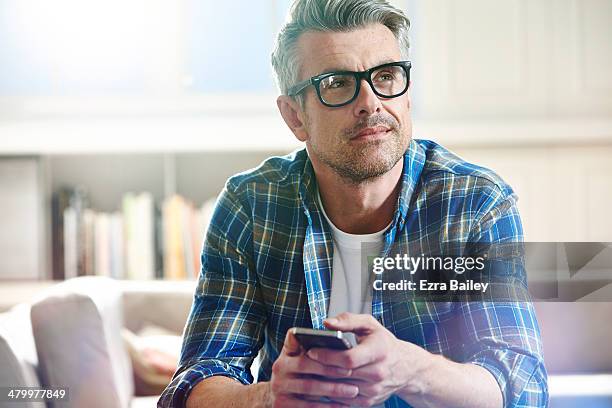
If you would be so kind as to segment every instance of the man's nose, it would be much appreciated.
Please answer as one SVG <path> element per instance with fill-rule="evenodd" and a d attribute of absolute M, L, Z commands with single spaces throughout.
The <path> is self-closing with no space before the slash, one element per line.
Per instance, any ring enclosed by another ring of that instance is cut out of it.
<path fill-rule="evenodd" d="M 361 81 L 359 94 L 356 99 L 354 103 L 354 112 L 355 116 L 368 116 L 376 112 L 379 112 L 381 108 L 381 102 L 378 96 L 374 92 L 372 88 L 368 82 L 364 78 Z"/>

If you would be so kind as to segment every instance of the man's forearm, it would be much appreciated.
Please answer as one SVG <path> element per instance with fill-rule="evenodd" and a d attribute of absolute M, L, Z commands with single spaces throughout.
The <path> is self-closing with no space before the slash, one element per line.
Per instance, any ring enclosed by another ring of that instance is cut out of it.
<path fill-rule="evenodd" d="M 248 408 L 252 407 L 257 408 L 267 408 L 271 406 L 271 397 L 268 382 L 264 382 L 250 385 L 244 385 L 228 377 L 222 376 L 214 376 L 201 381 L 196 386 L 189 395 L 186 406 L 188 408 L 208 408 L 212 407 L 229 408 Z"/>
<path fill-rule="evenodd" d="M 429 356 L 416 378 L 416 382 L 410 384 L 398 395 L 416 408 L 443 407 L 460 408 L 464 407 L 477 408 L 501 408 L 503 404 L 503 397 L 499 386 L 493 375 L 483 367 L 469 363 L 465 364 L 453 362 L 441 356 L 432 354 L 424 350 Z"/>

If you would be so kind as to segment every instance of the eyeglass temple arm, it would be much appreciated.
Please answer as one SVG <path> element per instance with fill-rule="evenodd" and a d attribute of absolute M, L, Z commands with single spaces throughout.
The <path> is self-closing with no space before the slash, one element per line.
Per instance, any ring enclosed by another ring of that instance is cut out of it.
<path fill-rule="evenodd" d="M 312 78 L 309 79 L 301 82 L 295 85 L 288 90 L 287 95 L 290 96 L 296 96 L 313 83 Z"/>

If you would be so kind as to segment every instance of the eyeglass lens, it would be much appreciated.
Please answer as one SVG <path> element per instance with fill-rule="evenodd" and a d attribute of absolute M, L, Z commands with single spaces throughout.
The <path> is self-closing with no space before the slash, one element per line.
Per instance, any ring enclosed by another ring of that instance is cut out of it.
<path fill-rule="evenodd" d="M 356 77 L 351 74 L 340 74 L 338 75 L 331 75 L 322 79 L 319 85 L 320 93 L 321 97 L 325 103 L 333 105 L 346 103 L 354 97 L 357 85 Z M 407 85 L 407 77 L 406 72 L 402 66 L 387 66 L 371 72 L 371 81 L 376 92 L 383 96 L 393 97 L 403 92 Z"/>

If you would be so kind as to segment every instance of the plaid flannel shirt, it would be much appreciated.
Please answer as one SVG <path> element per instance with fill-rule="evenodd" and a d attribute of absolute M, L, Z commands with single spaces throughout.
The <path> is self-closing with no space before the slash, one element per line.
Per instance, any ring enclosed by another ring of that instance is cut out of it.
<path fill-rule="evenodd" d="M 269 381 L 273 363 L 281 351 L 286 331 L 292 327 L 322 328 L 330 298 L 333 251 L 332 233 L 316 201 L 316 178 L 305 149 L 287 156 L 270 158 L 257 168 L 230 178 L 218 200 L 202 251 L 202 269 L 185 331 L 179 366 L 171 382 L 159 399 L 158 407 L 183 407 L 189 393 L 200 380 L 216 375 L 228 376 L 246 385 L 254 381 L 249 368 L 261 348 L 262 357 L 258 381 Z M 546 407 L 548 399 L 547 376 L 543 361 L 540 333 L 533 306 L 530 302 L 466 302 L 460 303 L 388 302 L 376 290 L 372 299 L 372 315 L 399 339 L 410 342 L 455 361 L 476 364 L 490 371 L 501 388 L 505 407 Z M 514 192 L 494 172 L 466 162 L 432 141 L 412 140 L 405 154 L 401 185 L 393 221 L 384 235 L 385 250 L 402 237 L 439 242 L 492 242 L 523 241 L 522 229 Z M 385 402 L 385 407 L 409 407 L 407 403 L 395 395 Z"/>

